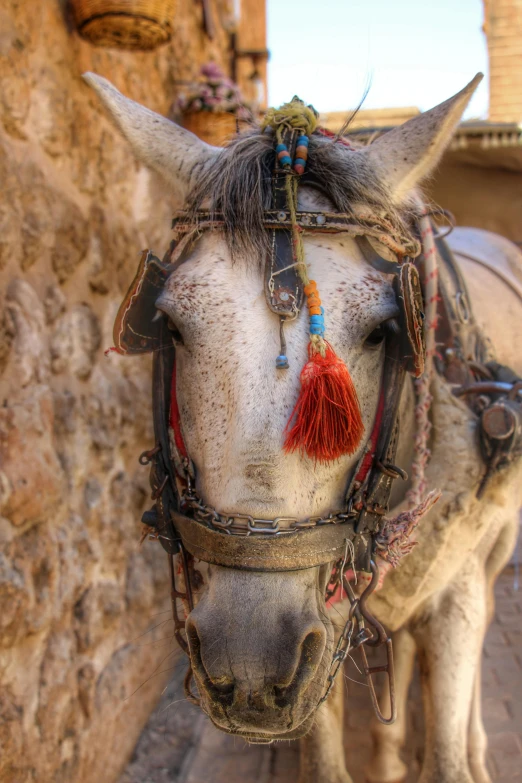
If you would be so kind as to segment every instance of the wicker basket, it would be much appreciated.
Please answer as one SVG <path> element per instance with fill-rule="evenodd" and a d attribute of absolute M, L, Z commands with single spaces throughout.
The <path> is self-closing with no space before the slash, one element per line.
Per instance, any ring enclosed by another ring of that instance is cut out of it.
<path fill-rule="evenodd" d="M 233 113 L 227 112 L 215 112 L 202 110 L 204 111 L 188 112 L 184 114 L 184 119 L 183 124 L 186 129 L 197 135 L 200 139 L 213 146 L 223 146 L 237 133 L 236 117 Z"/>
<path fill-rule="evenodd" d="M 150 50 L 168 41 L 172 34 L 172 23 L 176 0 L 70 0 L 79 34 L 93 44 L 100 46 L 136 50 Z"/>

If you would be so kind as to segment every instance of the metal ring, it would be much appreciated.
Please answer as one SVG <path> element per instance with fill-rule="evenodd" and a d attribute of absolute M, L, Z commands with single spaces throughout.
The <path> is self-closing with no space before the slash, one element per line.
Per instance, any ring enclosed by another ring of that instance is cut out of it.
<path fill-rule="evenodd" d="M 145 466 L 149 464 L 154 456 L 161 450 L 161 445 L 158 444 L 150 450 L 146 450 L 140 454 L 138 460 L 141 465 Z"/>
<path fill-rule="evenodd" d="M 379 460 L 376 464 L 376 467 L 384 474 L 394 479 L 400 478 L 404 481 L 408 481 L 408 473 L 400 467 L 388 462 L 384 462 L 384 463 Z"/>

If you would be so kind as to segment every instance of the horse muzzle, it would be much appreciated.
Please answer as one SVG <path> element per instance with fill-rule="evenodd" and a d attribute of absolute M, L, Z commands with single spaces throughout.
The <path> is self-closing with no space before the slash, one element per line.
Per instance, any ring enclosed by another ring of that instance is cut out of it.
<path fill-rule="evenodd" d="M 327 651 L 327 631 L 320 619 L 312 615 L 299 617 L 281 616 L 252 622 L 250 629 L 241 631 L 249 615 L 248 609 L 233 627 L 224 623 L 219 616 L 199 605 L 187 619 L 186 628 L 192 667 L 202 706 L 215 724 L 227 732 L 241 735 L 253 741 L 267 741 L 279 738 L 289 738 L 314 711 L 324 690 L 329 658 Z"/>

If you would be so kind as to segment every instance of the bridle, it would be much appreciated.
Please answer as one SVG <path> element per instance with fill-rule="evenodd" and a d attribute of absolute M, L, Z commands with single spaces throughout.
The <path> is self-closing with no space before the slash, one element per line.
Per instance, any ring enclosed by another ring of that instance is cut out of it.
<path fill-rule="evenodd" d="M 328 589 L 332 590 L 344 580 L 346 592 L 351 600 L 350 617 L 337 645 L 323 701 L 330 691 L 339 667 L 352 647 L 386 645 L 387 661 L 383 670 L 388 671 L 392 701 L 392 715 L 387 719 L 377 710 L 380 719 L 389 723 L 395 716 L 392 644 L 381 625 L 369 613 L 366 603 L 378 580 L 377 567 L 373 559 L 374 537 L 379 531 L 387 508 L 393 480 L 407 478 L 405 472 L 394 464 L 398 435 L 397 413 L 406 371 L 414 365 L 412 348 L 403 358 L 404 340 L 396 338 L 389 341 L 377 415 L 365 448 L 347 486 L 345 507 L 325 516 L 302 519 L 257 519 L 241 513 L 224 514 L 202 502 L 195 488 L 196 471 L 183 440 L 175 390 L 175 351 L 166 320 L 152 321 L 153 313 L 145 314 L 144 307 L 150 307 L 167 278 L 183 261 L 191 245 L 203 231 L 220 229 L 223 225 L 219 215 L 199 212 L 195 224 L 182 215 L 175 222 L 176 238 L 162 262 L 148 252 L 143 254 L 137 276 L 120 311 L 114 330 L 117 350 L 126 353 L 153 349 L 153 405 L 156 446 L 140 455 L 140 464 L 151 464 L 152 509 L 144 514 L 142 520 L 151 534 L 160 541 L 169 554 L 175 634 L 178 644 L 188 653 L 187 644 L 183 636 L 184 618 L 179 611 L 178 599 L 182 599 L 190 613 L 194 605 L 193 593 L 197 588 L 193 559 L 228 567 L 260 571 L 296 570 L 346 561 L 349 552 L 348 565 L 372 575 L 371 582 L 359 599 L 348 586 L 342 571 L 336 568 Z M 356 223 L 353 216 L 302 211 L 298 216 L 300 224 L 310 231 L 337 233 L 344 232 L 356 237 L 369 236 L 395 253 L 418 248 L 416 240 L 391 231 L 391 224 L 384 218 L 366 213 Z M 420 311 L 421 298 L 417 272 L 408 259 L 397 277 L 397 290 L 406 306 Z M 289 222 L 283 210 L 266 213 L 266 229 L 277 233 L 288 231 Z M 281 267 L 287 265 L 288 258 L 280 252 L 275 262 Z M 373 671 L 364 656 L 363 660 L 370 685 Z M 180 554 L 181 575 L 177 571 L 173 559 L 174 554 Z M 272 297 L 281 287 L 266 287 Z M 288 274 L 282 284 L 288 288 Z M 370 692 L 377 705 L 372 684 Z M 406 313 L 400 319 L 406 325 Z M 368 244 L 365 253 L 373 252 Z M 415 360 L 422 363 L 422 355 Z"/>
<path fill-rule="evenodd" d="M 259 571 L 288 571 L 334 564 L 326 597 L 342 584 L 350 601 L 349 617 L 336 645 L 322 702 L 328 697 L 336 676 L 350 649 L 360 647 L 367 681 L 377 717 L 385 724 L 396 720 L 392 643 L 383 627 L 370 613 L 366 604 L 380 577 L 375 558 L 377 537 L 382 530 L 394 480 L 408 478 L 404 470 L 395 464 L 399 432 L 399 404 L 407 373 L 419 378 L 424 368 L 423 298 L 419 272 L 420 243 L 414 233 L 365 207 L 355 208 L 352 214 L 300 211 L 291 221 L 283 181 L 288 174 L 275 165 L 272 208 L 264 212 L 263 225 L 271 237 L 271 250 L 265 266 L 265 295 L 269 308 L 280 316 L 282 344 L 284 320 L 295 317 L 302 304 L 302 288 L 295 272 L 291 230 L 297 222 L 300 231 L 317 233 L 344 233 L 356 238 L 369 263 L 375 262 L 377 250 L 383 253 L 377 260 L 392 277 L 400 314 L 386 337 L 386 349 L 378 408 L 372 430 L 356 466 L 347 482 L 344 507 L 322 517 L 259 519 L 239 512 L 226 514 L 204 503 L 196 491 L 196 470 L 183 439 L 176 394 L 175 348 L 165 318 L 156 319 L 155 301 L 166 280 L 187 259 L 190 249 L 204 232 L 224 229 L 224 215 L 205 210 L 179 214 L 174 221 L 174 240 L 162 261 L 148 251 L 143 252 L 136 276 L 119 310 L 114 329 L 115 349 L 121 354 L 153 352 L 153 407 L 155 447 L 139 456 L 141 465 L 150 464 L 153 507 L 141 517 L 147 533 L 158 539 L 168 553 L 175 638 L 188 655 L 188 645 L 183 635 L 185 620 L 178 603 L 179 599 L 190 613 L 201 578 L 193 559 L 230 568 Z M 388 673 L 391 714 L 386 718 L 379 708 L 371 676 L 377 671 Z M 357 598 L 344 572 L 346 565 L 372 576 L 366 590 Z M 387 662 L 381 666 L 370 667 L 363 646 L 386 647 Z M 458 330 L 457 341 L 461 355 L 468 351 L 463 327 Z M 185 683 L 187 698 L 197 701 L 190 690 L 190 668 Z M 467 324 L 475 327 L 469 307 Z M 474 356 L 482 345 L 477 338 Z M 453 325 L 458 313 L 447 321 Z M 469 370 L 468 356 L 462 359 Z M 179 571 L 173 556 L 178 555 Z M 289 149 L 293 142 L 289 132 Z"/>

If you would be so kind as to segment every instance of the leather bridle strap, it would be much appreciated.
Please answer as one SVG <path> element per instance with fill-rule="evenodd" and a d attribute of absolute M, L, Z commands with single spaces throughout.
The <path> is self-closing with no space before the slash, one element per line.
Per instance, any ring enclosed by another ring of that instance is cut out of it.
<path fill-rule="evenodd" d="M 268 307 L 282 319 L 296 317 L 301 309 L 303 297 L 303 285 L 296 263 L 292 225 L 290 219 L 287 188 L 292 177 L 292 172 L 282 165 L 276 156 L 276 166 L 272 177 L 271 212 L 275 218 L 274 225 L 270 227 L 264 219 L 265 228 L 269 231 L 270 249 L 265 265 L 265 296 Z M 282 139 L 292 160 L 295 152 L 298 131 L 291 129 L 284 129 Z M 288 365 L 284 361 L 283 368 Z"/>
<path fill-rule="evenodd" d="M 334 562 L 345 555 L 348 541 L 354 538 L 353 524 L 347 523 L 321 526 L 297 531 L 282 536 L 260 535 L 251 536 L 227 535 L 222 532 L 212 530 L 184 515 L 173 511 L 171 517 L 185 548 L 195 557 L 208 563 L 244 570 L 267 571 L 286 571 L 310 568 Z"/>
<path fill-rule="evenodd" d="M 400 258 L 407 256 L 415 258 L 420 254 L 420 243 L 413 237 L 387 219 L 365 209 L 355 210 L 353 215 L 325 212 L 297 211 L 296 216 L 296 224 L 301 230 L 316 233 L 344 233 L 354 237 L 366 237 L 376 240 L 387 248 L 395 255 Z M 181 238 L 190 233 L 225 229 L 226 223 L 222 213 L 200 210 L 195 213 L 179 212 L 171 223 L 176 237 Z M 288 231 L 293 228 L 288 208 L 283 208 L 266 210 L 263 217 L 263 225 L 267 230 Z M 277 190 L 274 196 L 279 196 Z"/>

